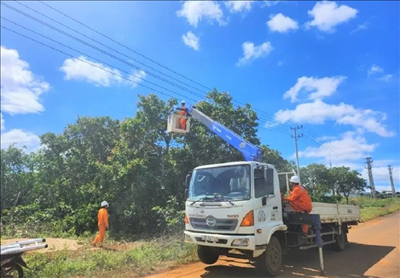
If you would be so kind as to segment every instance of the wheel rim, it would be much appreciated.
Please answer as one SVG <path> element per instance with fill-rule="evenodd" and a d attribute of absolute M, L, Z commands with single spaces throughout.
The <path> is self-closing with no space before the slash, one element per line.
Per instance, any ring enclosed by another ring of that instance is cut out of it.
<path fill-rule="evenodd" d="M 271 265 L 274 269 L 279 265 L 280 256 L 279 255 L 279 251 L 277 247 L 276 246 L 272 246 L 269 253 L 269 258 Z"/>

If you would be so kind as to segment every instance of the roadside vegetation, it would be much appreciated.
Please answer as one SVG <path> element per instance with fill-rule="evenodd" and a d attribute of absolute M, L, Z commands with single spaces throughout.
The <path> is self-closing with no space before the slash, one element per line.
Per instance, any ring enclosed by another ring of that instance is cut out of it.
<path fill-rule="evenodd" d="M 368 197 L 359 197 L 357 198 L 350 198 L 350 202 L 354 204 L 360 205 L 361 217 L 361 223 L 378 217 L 387 215 L 399 210 L 400 210 L 400 197 L 395 198 L 375 199 Z"/>
<path fill-rule="evenodd" d="M 174 237 L 165 237 L 132 246 L 118 245 L 108 242 L 101 248 L 97 248 L 94 250 L 87 243 L 80 251 L 61 250 L 63 251 L 40 253 L 31 253 L 24 256 L 31 270 L 26 270 L 27 277 L 47 278 L 56 277 L 141 277 L 158 270 L 166 269 L 186 263 L 193 262 L 197 260 L 196 250 L 195 246 L 183 243 L 180 237 L 176 236 Z"/>

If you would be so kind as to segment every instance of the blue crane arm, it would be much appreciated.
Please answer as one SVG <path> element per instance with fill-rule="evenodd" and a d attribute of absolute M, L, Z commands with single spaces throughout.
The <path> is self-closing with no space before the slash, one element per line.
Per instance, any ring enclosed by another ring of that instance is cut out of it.
<path fill-rule="evenodd" d="M 241 137 L 237 134 L 220 123 L 213 120 L 209 117 L 200 111 L 191 106 L 190 105 L 188 109 L 187 107 L 187 112 L 209 128 L 213 132 L 221 138 L 241 152 L 244 157 L 246 161 L 260 161 L 262 157 L 262 150 L 258 147 L 252 144 Z"/>

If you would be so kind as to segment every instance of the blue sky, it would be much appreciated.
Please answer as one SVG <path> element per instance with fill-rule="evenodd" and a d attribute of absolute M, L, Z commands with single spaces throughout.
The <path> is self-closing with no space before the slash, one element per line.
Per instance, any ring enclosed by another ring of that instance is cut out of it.
<path fill-rule="evenodd" d="M 399 100 L 399 2 L 323 1 L 315 2 L 273 1 L 121 2 L 47 2 L 55 8 L 141 54 L 207 87 L 229 92 L 237 102 L 249 102 L 259 113 L 260 122 L 259 135 L 263 143 L 281 152 L 286 159 L 294 159 L 294 143 L 290 126 L 303 125 L 299 142 L 300 164 L 319 163 L 335 166 L 344 165 L 359 170 L 366 179 L 365 158 L 370 155 L 373 159 L 373 174 L 378 190 L 388 189 L 389 179 L 387 165 L 392 165 L 396 188 L 400 191 Z M 3 5 L 1 9 L 1 25 L 73 55 L 67 56 L 4 29 L 1 30 L 1 82 L 2 148 L 6 148 L 11 142 L 28 145 L 28 151 L 37 148 L 39 140 L 37 136 L 46 132 L 61 133 L 66 124 L 75 122 L 78 116 L 108 116 L 119 119 L 135 115 L 137 94 L 145 95 L 154 91 L 123 79 L 122 76 L 174 96 L 192 103 L 202 99 L 154 77 L 155 73 L 176 84 L 172 77 L 199 89 L 196 94 L 206 95 L 207 90 L 140 56 L 71 20 L 39 2 L 23 1 L 23 6 L 14 1 L 6 4 L 123 59 L 117 60 L 62 34 Z M 10 22 L 10 20 L 56 41 L 52 42 Z M 170 90 L 161 89 L 145 81 L 153 82 Z M 78 50 L 82 54 L 55 43 L 57 42 Z M 89 39 L 96 40 L 113 49 L 108 49 Z M 49 18 L 57 20 L 72 29 L 60 25 Z M 88 37 L 80 36 L 71 29 L 77 30 Z M 82 61 L 96 63 L 96 68 Z M 171 76 L 167 78 L 153 69 Z"/>

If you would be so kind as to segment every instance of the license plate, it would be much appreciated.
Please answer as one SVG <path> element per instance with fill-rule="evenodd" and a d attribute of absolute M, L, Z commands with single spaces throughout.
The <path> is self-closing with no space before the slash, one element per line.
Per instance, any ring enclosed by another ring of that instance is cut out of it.
<path fill-rule="evenodd" d="M 218 240 L 218 238 L 214 236 L 207 235 L 203 235 L 202 238 L 202 240 L 210 242 L 217 242 Z"/>

